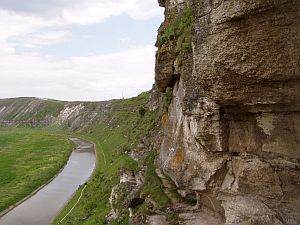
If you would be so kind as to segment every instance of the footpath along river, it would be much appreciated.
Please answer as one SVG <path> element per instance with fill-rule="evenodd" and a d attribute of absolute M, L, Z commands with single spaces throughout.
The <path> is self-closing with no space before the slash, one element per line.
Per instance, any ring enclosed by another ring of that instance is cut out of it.
<path fill-rule="evenodd" d="M 0 218 L 0 225 L 48 225 L 54 218 L 78 188 L 79 186 L 84 184 L 90 177 L 95 167 L 96 158 L 93 145 L 92 144 L 77 138 L 70 138 L 76 144 L 76 148 L 72 153 L 65 167 L 51 182 L 25 201 Z"/>

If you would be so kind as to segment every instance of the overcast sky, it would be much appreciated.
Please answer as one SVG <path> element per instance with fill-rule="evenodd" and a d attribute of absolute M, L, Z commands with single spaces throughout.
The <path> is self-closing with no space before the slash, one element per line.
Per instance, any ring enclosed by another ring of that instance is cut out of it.
<path fill-rule="evenodd" d="M 157 0 L 45 0 L 0 0 L 0 98 L 5 98 L 25 96 L 57 99 L 62 100 L 105 100 L 113 98 L 132 97 L 145 90 L 149 90 L 154 82 L 155 41 L 158 28 L 163 18 L 163 9 L 158 7 Z"/>

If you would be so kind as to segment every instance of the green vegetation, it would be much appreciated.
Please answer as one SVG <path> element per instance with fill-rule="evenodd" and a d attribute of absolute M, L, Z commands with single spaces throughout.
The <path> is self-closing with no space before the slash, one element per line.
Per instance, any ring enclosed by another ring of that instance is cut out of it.
<path fill-rule="evenodd" d="M 177 225 L 179 220 L 179 217 L 175 212 L 171 212 L 167 214 L 167 221 L 168 221 L 170 225 Z"/>
<path fill-rule="evenodd" d="M 31 129 L 10 129 L 0 128 L 0 212 L 19 201 L 50 180 L 63 166 L 66 162 L 74 145 L 69 141 L 67 140 L 65 136 L 48 131 Z"/>
<path fill-rule="evenodd" d="M 145 183 L 142 192 L 145 196 L 150 196 L 152 200 L 154 200 L 157 205 L 158 209 L 161 210 L 170 204 L 170 200 L 163 190 L 163 186 L 162 182 L 155 172 L 155 167 L 154 161 L 156 157 L 153 151 L 143 160 L 142 164 L 147 167 L 146 168 L 145 179 Z"/>
<path fill-rule="evenodd" d="M 171 197 L 177 199 L 177 201 L 182 202 L 183 202 L 192 206 L 195 206 L 197 204 L 197 200 L 192 198 L 186 197 L 185 198 L 180 195 L 177 190 L 178 189 L 176 185 L 172 179 L 168 176 L 164 174 L 164 175 L 168 181 L 171 186 L 169 189 L 170 193 L 173 196 Z"/>
<path fill-rule="evenodd" d="M 171 202 L 170 198 L 167 196 L 163 189 L 163 185 L 161 180 L 156 173 L 155 161 L 156 155 L 154 151 L 150 151 L 148 155 L 141 161 L 140 167 L 142 167 L 146 168 L 145 173 L 145 182 L 143 188 L 142 186 L 141 194 L 144 198 L 145 199 L 149 198 L 152 200 L 143 202 L 141 205 L 135 207 L 133 210 L 135 215 L 150 215 L 155 212 L 160 211 L 165 211 L 163 210 L 167 208 L 166 207 L 170 206 Z"/>
<path fill-rule="evenodd" d="M 169 26 L 164 29 L 160 31 L 158 38 L 158 45 L 160 46 L 168 41 L 172 40 L 176 40 L 176 46 L 178 50 L 178 51 L 183 50 L 191 50 L 192 28 L 192 22 L 193 18 L 192 15 L 192 11 L 190 7 L 186 7 L 177 17 L 176 19 L 169 24 Z"/>
<path fill-rule="evenodd" d="M 112 103 L 113 111 L 103 115 L 103 120 L 93 128 L 91 128 L 89 135 L 83 135 L 79 133 L 77 135 L 90 141 L 95 143 L 98 157 L 98 163 L 93 178 L 89 181 L 85 190 L 81 201 L 67 218 L 60 223 L 59 222 L 69 211 L 77 200 L 80 190 L 76 193 L 52 224 L 81 224 L 86 225 L 105 224 L 105 216 L 110 212 L 109 198 L 112 189 L 119 181 L 119 171 L 123 168 L 130 170 L 136 170 L 138 166 L 136 162 L 127 155 L 126 152 L 135 148 L 141 138 L 145 136 L 154 125 L 157 119 L 157 114 L 146 110 L 146 106 L 149 98 L 149 92 L 145 92 L 134 98 L 119 100 Z M 111 224 L 128 224 L 128 210 L 123 210 L 120 217 Z M 125 198 L 126 190 L 124 189 L 121 194 L 120 201 L 120 207 L 122 207 L 121 200 Z M 140 116 L 139 110 L 142 106 L 145 110 L 143 117 Z"/>
<path fill-rule="evenodd" d="M 173 89 L 171 87 L 167 87 L 165 92 L 164 95 L 164 102 L 166 107 L 168 107 L 170 105 L 173 95 Z"/>
<path fill-rule="evenodd" d="M 38 123 L 43 128 L 44 124 L 40 122 L 45 121 L 45 119 L 51 116 L 54 117 L 58 116 L 60 112 L 64 107 L 65 106 L 65 102 L 48 99 L 49 100 L 43 100 L 31 98 L 16 98 L 14 99 L 1 99 L 0 101 L 1 105 L 9 105 L 13 104 L 14 108 L 14 110 L 12 113 L 2 116 L 1 120 L 13 120 L 17 118 L 18 121 L 25 121 L 27 122 L 22 124 L 25 125 L 30 126 L 36 126 Z M 37 109 L 30 112 L 28 112 L 24 113 L 24 105 L 27 106 L 32 109 L 32 108 Z"/>
<path fill-rule="evenodd" d="M 142 214 L 150 214 L 153 210 L 162 210 L 170 204 L 170 200 L 163 190 L 162 182 L 155 172 L 155 153 L 153 149 L 139 164 L 127 155 L 129 151 L 136 151 L 139 143 L 146 136 L 149 138 L 155 131 L 159 116 L 157 112 L 152 112 L 148 110 L 147 106 L 150 95 L 150 92 L 145 92 L 134 98 L 128 99 L 116 100 L 111 102 L 111 109 L 104 112 L 99 112 L 99 119 L 97 122 L 72 133 L 72 136 L 77 136 L 81 138 L 94 143 L 96 147 L 97 159 L 97 164 L 92 177 L 88 182 L 81 199 L 79 203 L 65 219 L 60 223 L 61 219 L 67 214 L 77 201 L 81 193 L 83 186 L 78 190 L 53 222 L 53 224 L 81 224 L 86 225 L 105 224 L 105 216 L 109 213 L 110 209 L 109 198 L 113 187 L 119 183 L 120 170 L 125 169 L 135 171 L 145 167 L 145 184 L 141 192 L 145 198 L 150 196 L 151 202 L 145 202 L 133 210 Z M 29 150 L 33 151 L 33 146 L 29 140 L 34 137 L 44 141 L 43 143 L 31 141 L 38 146 L 45 145 L 42 152 L 44 154 L 35 157 L 33 162 L 29 161 L 38 172 L 39 164 L 45 167 L 51 167 L 46 164 L 55 161 L 62 155 L 67 158 L 70 150 L 63 152 L 63 150 L 70 149 L 59 142 L 64 140 L 62 136 L 58 136 L 57 133 L 66 134 L 66 131 L 57 131 L 53 135 L 46 131 L 32 129 L 28 129 L 7 130 L 3 130 L 2 135 L 8 132 L 19 137 L 19 138 L 29 136 L 26 140 L 18 144 L 20 149 L 28 149 L 21 154 L 27 161 L 32 155 Z M 129 223 L 129 211 L 122 205 L 129 191 L 126 185 L 118 189 L 118 199 L 116 205 L 119 211 L 119 217 L 110 224 L 114 225 L 121 224 L 125 225 Z M 46 106 L 43 110 L 38 110 L 41 118 L 45 115 L 52 114 L 58 115 L 61 103 L 47 101 Z M 11 182 L 15 175 L 24 177 L 24 180 L 33 180 L 28 175 L 28 170 L 23 168 L 23 173 L 16 174 L 13 169 L 7 169 L 13 173 L 7 171 L 0 176 L 2 182 Z M 59 144 L 62 148 L 53 150 L 57 158 L 51 155 L 47 155 L 45 146 L 49 146 L 53 149 L 53 139 L 55 144 Z M 48 172 L 49 176 L 40 175 L 38 186 L 46 182 L 56 173 L 54 172 Z M 97 104 L 90 103 L 85 103 L 89 110 L 97 110 Z M 4 156 L 2 160 L 9 163 L 9 159 L 19 158 L 14 156 Z M 8 137 L 4 138 L 0 137 L 0 142 L 3 146 L 9 139 Z M 0 159 L 0 165 L 6 168 L 14 168 L 6 164 L 6 166 Z M 65 162 L 63 159 L 61 163 L 55 164 L 59 170 Z M 32 188 L 22 195 L 23 197 L 32 192 Z M 172 95 L 171 88 L 166 95 Z M 0 189 L 1 193 L 5 196 L 8 195 Z M 13 203 L 9 202 L 4 208 Z M 14 165 L 18 164 L 21 160 L 18 160 Z M 45 138 L 50 138 L 48 143 Z M 2 155 L 2 149 L 0 144 L 1 153 Z"/>
<path fill-rule="evenodd" d="M 42 101 L 40 106 L 39 107 L 40 110 L 34 115 L 32 116 L 38 120 L 44 119 L 46 116 L 50 115 L 55 117 L 59 115 L 60 111 L 64 108 L 64 102 L 48 99 L 49 100 Z"/>
<path fill-rule="evenodd" d="M 146 111 L 147 110 L 143 107 L 140 107 L 139 112 L 140 116 L 143 117 L 145 115 Z"/>

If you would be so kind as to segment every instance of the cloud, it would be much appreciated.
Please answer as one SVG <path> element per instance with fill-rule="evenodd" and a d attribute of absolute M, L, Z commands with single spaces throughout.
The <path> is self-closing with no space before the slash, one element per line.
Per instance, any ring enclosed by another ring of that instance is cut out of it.
<path fill-rule="evenodd" d="M 9 11 L 12 11 L 24 13 L 34 13 L 34 14 L 38 13 L 45 14 L 46 12 L 53 11 L 68 5 L 68 1 L 70 3 L 73 1 L 55 0 L 42 0 L 44 1 L 38 0 L 28 0 L 24 1 L 16 0 L 1 0 L 0 4 L 0 8 L 2 8 Z"/>
<path fill-rule="evenodd" d="M 5 48 L 13 46 L 20 45 L 30 47 L 37 47 L 37 45 L 41 45 L 50 44 L 56 43 L 63 40 L 69 35 L 68 31 L 63 31 L 55 30 L 51 32 L 43 32 L 42 30 L 46 28 L 51 28 L 58 29 L 62 24 L 57 20 L 48 20 L 37 15 L 25 14 L 27 15 L 22 14 L 12 11 L 7 11 L 0 8 L 0 27 L 4 28 L 6 29 L 0 29 L 0 46 L 5 46 Z M 1 50 L 0 48 L 0 52 L 4 52 Z"/>
<path fill-rule="evenodd" d="M 69 25 L 81 25 L 94 24 L 103 22 L 111 17 L 125 14 L 136 20 L 146 20 L 162 14 L 162 10 L 158 6 L 156 0 L 109 0 L 71 0 L 28 0 L 24 1 L 16 0 L 0 0 L 0 27 L 5 28 L 0 30 L 0 43 L 13 42 L 9 39 L 22 36 L 20 40 L 28 41 L 31 37 L 35 43 L 29 43 L 28 46 L 35 46 L 42 42 L 41 44 L 46 44 L 46 41 L 49 40 L 49 44 L 53 44 L 53 38 L 49 37 L 51 33 L 41 33 L 44 28 L 51 28 L 55 30 L 56 34 Z M 33 33 L 39 33 L 38 35 Z"/>
<path fill-rule="evenodd" d="M 53 21 L 51 22 L 34 15 L 24 15 L 16 13 L 17 12 L 8 11 L 1 9 L 0 10 L 0 27 L 4 28 L 0 30 L 0 41 L 6 41 L 8 38 L 21 35 L 27 34 L 48 26 L 54 26 Z"/>
<path fill-rule="evenodd" d="M 82 57 L 74 57 L 67 59 L 61 60 L 48 56 L 44 56 L 37 53 L 29 53 L 0 55 L 1 78 L 0 89 L 0 96 L 6 97 L 21 96 L 32 96 L 68 100 L 102 100 L 114 98 L 128 97 L 135 96 L 138 92 L 151 88 L 153 81 L 154 56 L 156 48 L 149 46 L 144 46 L 122 52 Z"/>
<path fill-rule="evenodd" d="M 127 13 L 131 18 L 139 20 L 146 20 L 150 18 L 154 17 L 158 15 L 162 15 L 162 8 L 159 8 L 156 0 L 134 0 L 132 6 L 128 11 Z"/>
<path fill-rule="evenodd" d="M 113 98 L 130 97 L 135 95 L 142 90 L 150 89 L 153 82 L 154 70 L 155 48 L 151 46 L 145 46 L 133 47 L 132 40 L 119 38 L 121 42 L 128 45 L 129 50 L 115 53 L 91 55 L 83 57 L 72 57 L 66 58 L 48 55 L 39 53 L 37 47 L 64 42 L 72 38 L 72 34 L 69 30 L 72 24 L 82 26 L 105 22 L 114 16 L 127 15 L 135 20 L 147 20 L 162 14 L 162 10 L 158 6 L 156 0 L 46 0 L 0 0 L 0 7 L 0 61 L 1 72 L 0 77 L 0 97 L 31 96 L 69 100 L 101 100 Z M 34 52 L 24 51 L 24 46 Z M 81 33 L 85 36 L 89 39 L 89 34 Z"/>
<path fill-rule="evenodd" d="M 35 48 L 44 45 L 56 44 L 68 40 L 71 35 L 72 34 L 68 31 L 51 31 L 49 32 L 44 32 L 32 33 L 27 35 L 16 37 L 14 40 L 15 42 L 22 43 L 20 44 L 24 46 L 22 47 L 31 48 Z"/>
<path fill-rule="evenodd" d="M 161 10 L 158 6 L 157 1 L 153 0 L 109 0 L 111 1 L 103 0 L 42 0 L 28 0 L 24 1 L 16 0 L 1 0 L 0 7 L 4 10 L 25 15 L 33 15 L 48 19 L 49 20 L 58 20 L 63 23 L 79 24 L 96 23 L 101 22 L 109 17 L 123 14 L 127 14 L 135 19 L 148 19 L 154 16 L 161 14 Z"/>
<path fill-rule="evenodd" d="M 15 53 L 15 49 L 13 45 L 9 44 L 5 44 L 0 42 L 0 55 L 3 54 L 10 54 Z"/>

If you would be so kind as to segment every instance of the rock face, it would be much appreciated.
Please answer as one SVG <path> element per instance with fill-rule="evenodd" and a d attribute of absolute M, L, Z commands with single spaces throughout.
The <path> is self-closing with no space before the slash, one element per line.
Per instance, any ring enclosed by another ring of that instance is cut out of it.
<path fill-rule="evenodd" d="M 198 205 L 207 207 L 224 218 L 224 224 L 276 224 L 295 225 L 300 224 L 300 56 L 300 7 L 299 0 L 268 1 L 264 0 L 238 0 L 234 1 L 218 0 L 189 0 L 183 1 L 168 0 L 159 2 L 165 9 L 165 20 L 160 29 L 160 36 L 178 16 L 184 7 L 191 7 L 193 16 L 192 50 L 181 50 L 176 45 L 176 36 L 159 45 L 156 61 L 156 87 L 158 91 L 165 92 L 168 86 L 172 88 L 172 99 L 167 111 L 162 118 L 161 125 L 163 129 L 158 161 L 162 170 L 173 179 L 179 189 L 196 192 L 199 197 Z"/>

